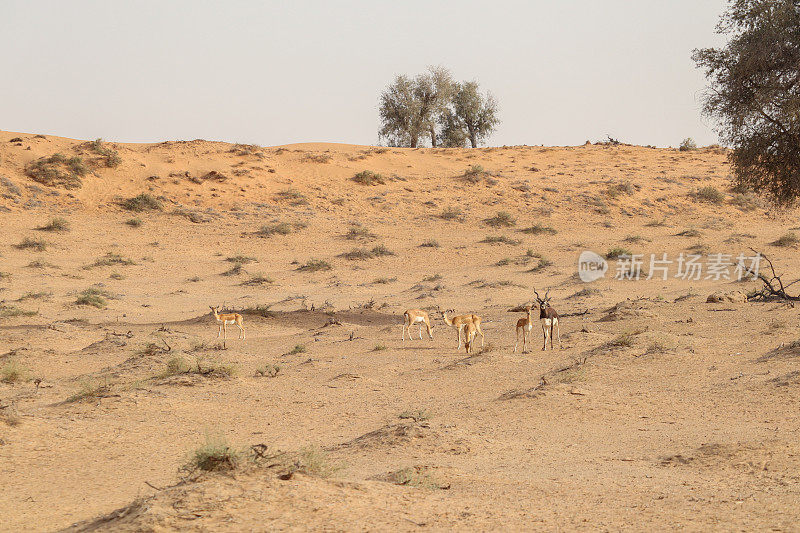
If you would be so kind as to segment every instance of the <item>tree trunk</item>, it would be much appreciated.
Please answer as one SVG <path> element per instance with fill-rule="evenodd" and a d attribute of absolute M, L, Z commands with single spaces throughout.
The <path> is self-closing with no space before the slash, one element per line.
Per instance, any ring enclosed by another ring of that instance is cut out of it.
<path fill-rule="evenodd" d="M 472 149 L 473 148 L 477 148 L 477 142 L 475 133 L 470 132 L 469 137 Z"/>
<path fill-rule="evenodd" d="M 437 148 L 437 143 L 435 127 L 432 124 L 430 127 L 431 143 L 433 148 Z"/>
<path fill-rule="evenodd" d="M 418 141 L 417 136 L 411 136 L 410 143 L 410 147 L 413 148 L 417 148 Z"/>

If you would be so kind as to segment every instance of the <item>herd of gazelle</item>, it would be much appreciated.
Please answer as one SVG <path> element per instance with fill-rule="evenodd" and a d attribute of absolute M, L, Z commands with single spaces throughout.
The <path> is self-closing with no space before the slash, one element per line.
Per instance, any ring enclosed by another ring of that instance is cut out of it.
<path fill-rule="evenodd" d="M 485 339 L 481 326 L 481 318 L 474 314 L 466 314 L 447 317 L 453 310 L 440 312 L 441 316 L 445 324 L 457 330 L 457 350 L 461 348 L 462 338 L 467 353 L 472 353 L 475 337 L 479 334 L 481 338 L 481 347 L 483 348 Z M 553 333 L 557 335 L 560 347 L 561 343 L 559 321 L 559 314 L 550 304 L 549 289 L 543 299 L 534 288 L 539 311 L 539 320 L 542 328 L 544 341 L 542 350 L 546 350 L 548 338 L 550 342 L 550 346 L 553 350 Z M 432 331 L 434 327 L 427 312 L 419 309 L 411 309 L 404 312 L 402 338 L 405 342 L 405 335 L 407 330 L 411 340 L 411 326 L 417 324 L 419 328 L 419 337 L 422 341 L 422 330 L 424 326 L 428 335 L 433 340 Z M 534 318 L 534 304 L 527 308 L 527 316 L 518 320 L 516 326 L 516 340 L 514 349 L 516 353 L 521 332 L 523 341 L 522 352 L 525 353 L 528 342 L 528 335 L 532 333 Z"/>
<path fill-rule="evenodd" d="M 462 339 L 467 353 L 472 353 L 475 339 L 477 335 L 481 335 L 481 347 L 484 347 L 485 336 L 481 328 L 481 317 L 474 314 L 466 314 L 447 317 L 452 310 L 440 312 L 441 316 L 445 324 L 457 330 L 457 350 L 461 349 Z M 542 299 L 534 288 L 539 310 L 539 316 L 544 338 L 543 350 L 547 349 L 547 341 L 550 340 L 550 346 L 553 350 L 553 332 L 557 334 L 560 347 L 561 343 L 559 321 L 559 314 L 550 304 L 549 289 Z M 419 337 L 422 341 L 422 330 L 424 326 L 430 339 L 433 339 L 432 333 L 433 327 L 428 312 L 418 309 L 405 310 L 403 315 L 402 340 L 405 341 L 406 330 L 411 340 L 411 326 L 417 324 L 419 328 Z M 227 338 L 227 325 L 235 325 L 239 330 L 239 339 L 245 340 L 245 333 L 242 314 L 236 313 L 219 313 L 219 306 L 209 306 L 219 326 L 218 337 Z M 516 353 L 519 342 L 520 332 L 523 340 L 522 352 L 525 353 L 528 342 L 528 335 L 532 333 L 534 318 L 534 305 L 527 307 L 527 316 L 518 320 L 516 326 L 516 340 L 514 349 Z"/>

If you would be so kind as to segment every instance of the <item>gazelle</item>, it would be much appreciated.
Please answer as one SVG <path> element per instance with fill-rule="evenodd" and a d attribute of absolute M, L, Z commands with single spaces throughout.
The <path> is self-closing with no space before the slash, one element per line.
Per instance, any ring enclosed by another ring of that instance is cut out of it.
<path fill-rule="evenodd" d="M 239 339 L 244 340 L 245 338 L 245 331 L 243 325 L 243 318 L 241 314 L 235 313 L 227 313 L 219 314 L 219 306 L 210 306 L 216 320 L 219 324 L 218 339 L 222 333 L 224 339 L 226 339 L 226 330 L 227 325 L 236 325 L 240 331 Z"/>
<path fill-rule="evenodd" d="M 544 339 L 544 344 L 542 350 L 546 350 L 548 337 L 550 341 L 551 349 L 554 349 L 553 344 L 553 331 L 557 332 L 560 349 L 562 346 L 560 335 L 559 318 L 559 314 L 554 308 L 550 306 L 549 289 L 546 293 L 544 299 L 540 298 L 535 289 L 534 290 L 540 311 L 540 320 L 542 327 Z"/>
<path fill-rule="evenodd" d="M 460 329 L 463 328 L 464 332 L 464 344 L 466 353 L 473 353 L 473 348 L 474 342 L 477 332 L 480 331 L 478 326 L 479 322 L 477 323 L 473 321 L 466 321 Z"/>
<path fill-rule="evenodd" d="M 483 349 L 484 345 L 485 337 L 480 326 L 482 320 L 478 315 L 472 314 L 457 315 L 450 318 L 447 315 L 448 312 L 453 312 L 453 310 L 441 312 L 442 318 L 447 325 L 453 327 L 457 330 L 457 350 L 459 350 L 461 346 L 462 330 L 464 330 L 466 323 L 470 322 L 475 325 L 476 333 L 481 336 L 481 346 Z"/>
<path fill-rule="evenodd" d="M 529 306 L 527 312 L 527 316 L 518 320 L 516 326 L 516 340 L 514 348 L 514 353 L 516 353 L 520 332 L 522 332 L 523 342 L 522 353 L 525 353 L 528 334 L 531 334 L 532 330 L 532 326 L 534 321 L 533 316 L 533 306 Z"/>
<path fill-rule="evenodd" d="M 419 309 L 411 309 L 405 311 L 403 315 L 404 317 L 402 336 L 402 340 L 405 341 L 405 333 L 407 329 L 410 337 L 408 338 L 413 339 L 410 328 L 413 324 L 419 324 L 419 337 L 422 341 L 422 333 L 423 323 L 427 332 L 427 333 L 431 340 L 433 339 L 432 332 L 434 326 L 430 324 L 430 319 L 428 313 Z"/>

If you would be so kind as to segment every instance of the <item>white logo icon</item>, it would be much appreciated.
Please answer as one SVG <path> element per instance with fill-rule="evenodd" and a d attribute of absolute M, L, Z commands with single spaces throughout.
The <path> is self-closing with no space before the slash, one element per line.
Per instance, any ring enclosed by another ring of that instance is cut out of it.
<path fill-rule="evenodd" d="M 608 263 L 603 257 L 592 251 L 586 250 L 580 254 L 578 261 L 578 271 L 579 277 L 582 281 L 587 283 L 595 281 L 603 277 L 608 269 Z"/>

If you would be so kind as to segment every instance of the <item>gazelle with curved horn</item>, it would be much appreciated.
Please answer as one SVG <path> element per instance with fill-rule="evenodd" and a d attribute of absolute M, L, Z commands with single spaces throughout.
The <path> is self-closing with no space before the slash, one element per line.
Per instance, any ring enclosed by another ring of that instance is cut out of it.
<path fill-rule="evenodd" d="M 540 297 L 534 287 L 534 291 L 540 310 L 540 320 L 543 332 L 544 342 L 542 350 L 546 350 L 549 337 L 551 349 L 554 349 L 553 344 L 553 331 L 557 332 L 560 349 L 562 346 L 560 335 L 559 314 L 550 304 L 549 290 L 547 290 L 544 299 Z"/>

